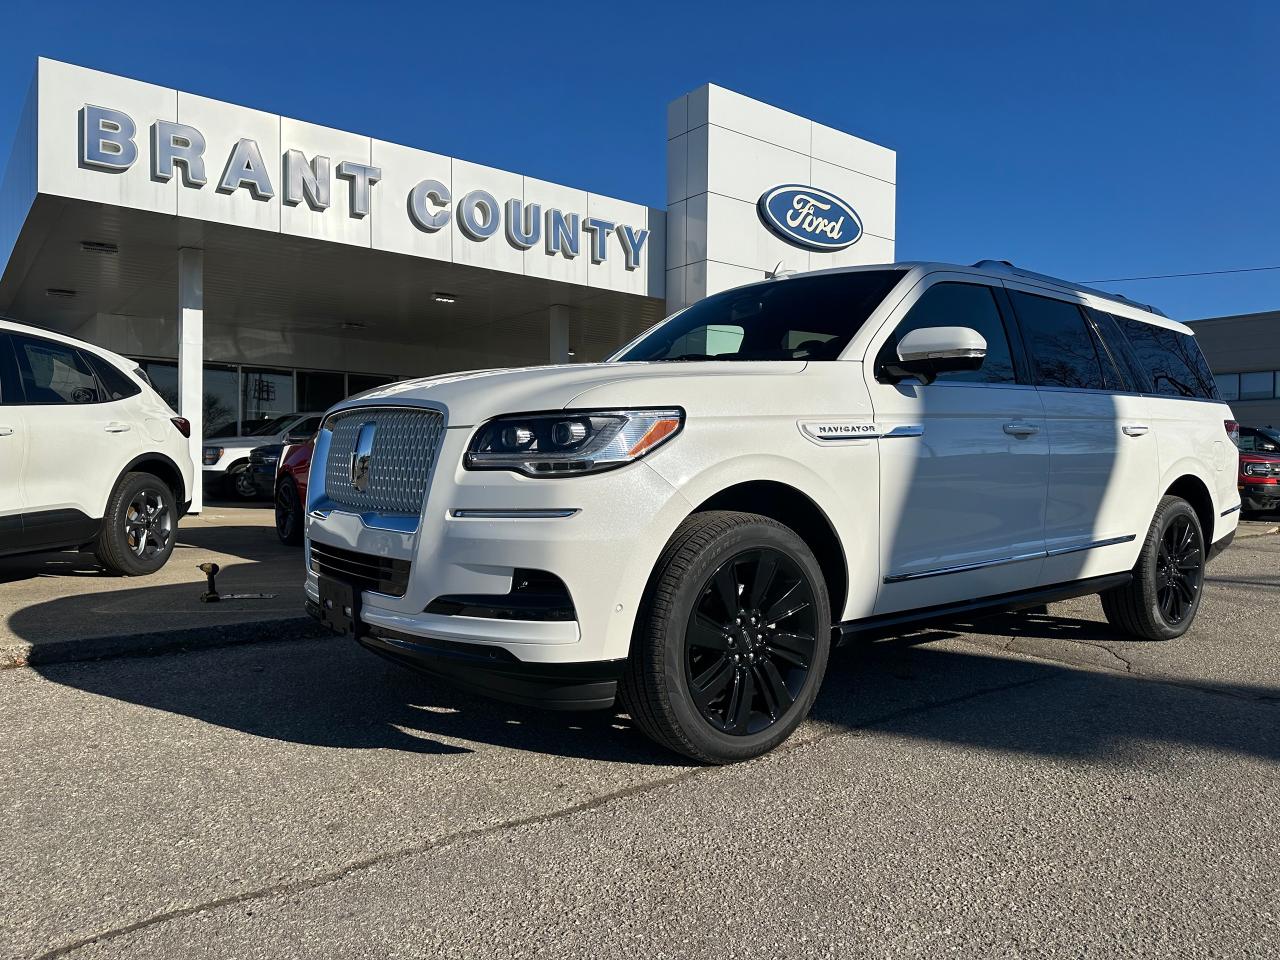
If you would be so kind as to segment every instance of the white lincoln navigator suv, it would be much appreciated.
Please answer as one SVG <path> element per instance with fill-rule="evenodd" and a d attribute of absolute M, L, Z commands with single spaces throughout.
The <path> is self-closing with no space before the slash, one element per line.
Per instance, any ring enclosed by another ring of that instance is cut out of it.
<path fill-rule="evenodd" d="M 747 285 L 708 297 L 656 326 L 603 363 L 467 373 L 399 383 L 345 402 L 329 412 L 316 441 L 307 505 L 308 607 L 314 615 L 386 657 L 509 701 L 574 709 L 622 706 L 652 738 L 698 761 L 721 763 L 756 756 L 782 742 L 806 716 L 819 688 L 832 643 L 920 622 L 1098 593 L 1116 631 L 1155 641 L 1187 632 L 1199 608 L 1207 560 L 1231 541 L 1237 521 L 1235 425 L 1189 328 L 1125 299 L 988 260 L 972 267 L 919 263 L 828 270 Z"/>

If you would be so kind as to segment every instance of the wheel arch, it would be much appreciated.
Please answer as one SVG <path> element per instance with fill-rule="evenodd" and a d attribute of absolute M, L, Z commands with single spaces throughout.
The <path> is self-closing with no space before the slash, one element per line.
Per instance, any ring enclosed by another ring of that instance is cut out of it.
<path fill-rule="evenodd" d="M 186 488 L 182 473 L 176 462 L 163 453 L 152 451 L 138 455 L 129 461 L 119 473 L 111 489 L 116 489 L 128 473 L 133 472 L 149 473 L 164 481 L 175 495 L 180 511 L 191 499 L 190 492 Z"/>
<path fill-rule="evenodd" d="M 1188 502 L 1196 513 L 1202 528 L 1206 549 L 1213 543 L 1217 516 L 1213 498 L 1208 485 L 1202 478 L 1193 473 L 1183 473 L 1166 486 L 1164 495 L 1177 496 Z"/>
<path fill-rule="evenodd" d="M 730 510 L 757 514 L 771 518 L 795 531 L 811 547 L 826 577 L 833 624 L 841 621 L 848 590 L 848 562 L 843 546 L 832 522 L 816 501 L 799 489 L 783 481 L 763 479 L 742 481 L 731 485 L 705 498 L 691 511 L 690 515 L 713 510 Z"/>

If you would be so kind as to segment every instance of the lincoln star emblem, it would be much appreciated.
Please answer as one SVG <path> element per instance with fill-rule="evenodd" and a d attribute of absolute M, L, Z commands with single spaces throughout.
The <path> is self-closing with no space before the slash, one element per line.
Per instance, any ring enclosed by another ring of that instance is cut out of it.
<path fill-rule="evenodd" d="M 368 422 L 361 425 L 358 431 L 354 450 L 350 460 L 350 480 L 356 490 L 363 493 L 368 490 L 374 439 L 376 431 L 376 423 Z"/>

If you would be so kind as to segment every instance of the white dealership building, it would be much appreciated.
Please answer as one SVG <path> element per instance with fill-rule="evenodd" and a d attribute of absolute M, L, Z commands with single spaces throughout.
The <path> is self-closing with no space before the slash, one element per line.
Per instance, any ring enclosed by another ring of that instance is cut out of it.
<path fill-rule="evenodd" d="M 783 271 L 894 260 L 896 156 L 892 150 L 714 85 L 705 85 L 667 105 L 666 208 L 618 199 L 453 157 L 446 142 L 406 146 L 72 65 L 40 59 L 0 187 L 0 314 L 78 337 L 135 359 L 192 425 L 197 463 L 201 436 L 293 410 L 322 410 L 346 395 L 393 379 L 455 370 L 601 359 L 663 315 L 711 293 Z"/>

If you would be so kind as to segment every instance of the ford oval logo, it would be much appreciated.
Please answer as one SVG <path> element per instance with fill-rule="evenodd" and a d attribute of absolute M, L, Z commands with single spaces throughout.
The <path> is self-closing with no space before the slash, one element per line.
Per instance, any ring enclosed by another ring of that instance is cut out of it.
<path fill-rule="evenodd" d="M 787 242 L 810 250 L 834 251 L 846 248 L 861 238 L 863 231 L 861 221 L 855 210 L 844 200 L 826 191 L 814 187 L 791 184 L 774 187 L 762 194 L 758 202 L 759 215 L 766 226 Z"/>

